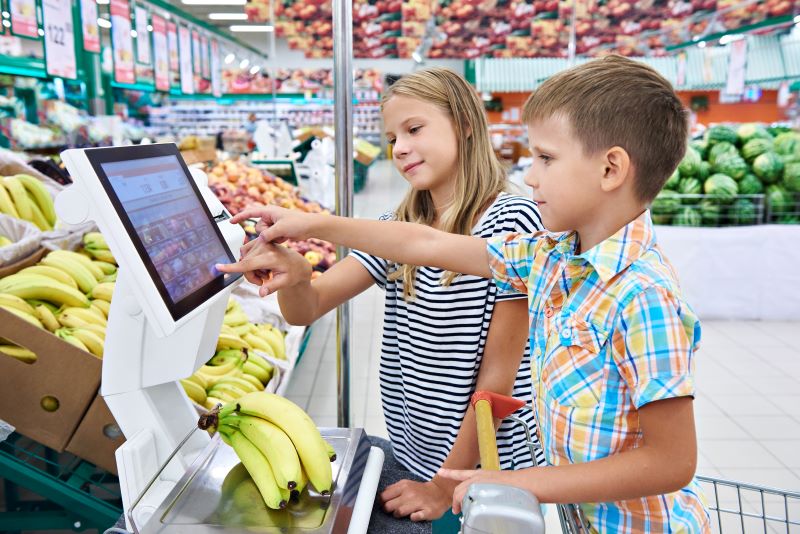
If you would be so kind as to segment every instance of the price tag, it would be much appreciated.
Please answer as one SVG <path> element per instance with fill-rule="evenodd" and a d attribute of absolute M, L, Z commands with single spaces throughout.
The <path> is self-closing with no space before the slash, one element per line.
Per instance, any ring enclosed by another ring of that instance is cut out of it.
<path fill-rule="evenodd" d="M 180 67 L 179 60 L 179 55 L 178 38 L 177 27 L 175 23 L 169 22 L 167 25 L 167 31 L 169 54 L 169 68 L 171 72 L 178 72 Z"/>
<path fill-rule="evenodd" d="M 180 26 L 179 31 L 180 65 L 180 69 L 181 91 L 185 94 L 194 94 L 194 82 L 192 64 L 192 44 L 190 30 L 184 26 Z"/>
<path fill-rule="evenodd" d="M 136 81 L 135 76 L 133 47 L 131 32 L 130 8 L 128 0 L 111 0 L 110 9 L 112 29 L 112 46 L 114 62 L 114 79 L 119 83 L 132 84 Z"/>
<path fill-rule="evenodd" d="M 14 35 L 25 37 L 38 38 L 38 28 L 36 4 L 36 0 L 10 0 L 11 30 Z"/>
<path fill-rule="evenodd" d="M 202 59 L 200 45 L 200 37 L 198 33 L 194 29 L 191 33 L 192 45 L 193 63 L 193 67 L 194 73 L 200 75 L 202 71 L 202 64 L 201 66 Z"/>
<path fill-rule="evenodd" d="M 150 42 L 150 36 L 147 29 L 148 23 L 148 13 L 145 8 L 137 6 L 135 10 L 136 44 L 137 58 L 138 62 L 145 65 L 149 65 L 151 63 Z"/>
<path fill-rule="evenodd" d="M 210 79 L 210 65 L 209 48 L 209 44 L 208 40 L 206 36 L 201 36 L 201 55 L 202 73 L 202 77 L 206 79 Z"/>
<path fill-rule="evenodd" d="M 211 83 L 213 96 L 218 98 L 222 96 L 219 56 L 220 53 L 218 41 L 215 39 L 211 41 L 211 55 L 210 59 L 211 65 Z"/>
<path fill-rule="evenodd" d="M 153 29 L 153 41 L 155 69 L 155 79 L 156 89 L 162 91 L 169 91 L 170 87 L 169 66 L 169 55 L 166 31 L 166 23 L 165 19 L 157 15 L 153 15 L 152 19 Z"/>
<path fill-rule="evenodd" d="M 77 68 L 71 4 L 70 0 L 43 0 L 43 9 L 46 68 L 48 75 L 70 79 L 77 79 Z"/>
<path fill-rule="evenodd" d="M 99 29 L 97 23 L 98 14 L 97 9 L 97 5 L 95 0 L 81 0 L 81 18 L 82 24 L 83 46 L 85 51 L 97 53 L 101 52 Z"/>

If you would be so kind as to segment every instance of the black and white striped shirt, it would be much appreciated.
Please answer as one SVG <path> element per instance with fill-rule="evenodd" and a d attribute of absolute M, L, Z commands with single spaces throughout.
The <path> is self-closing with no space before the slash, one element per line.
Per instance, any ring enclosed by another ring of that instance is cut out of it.
<path fill-rule="evenodd" d="M 383 408 L 389 436 L 397 459 L 412 472 L 423 477 L 432 478 L 452 449 L 475 386 L 495 303 L 499 300 L 524 299 L 527 295 L 516 293 L 499 293 L 492 280 L 466 275 L 457 276 L 448 288 L 439 283 L 444 270 L 427 267 L 418 268 L 415 283 L 416 298 L 409 303 L 403 299 L 403 280 L 387 281 L 387 261 L 355 250 L 351 255 L 363 264 L 380 287 L 386 291 L 384 327 L 381 352 L 380 381 Z M 483 214 L 473 230 L 473 235 L 485 238 L 512 233 L 532 233 L 543 228 L 537 209 L 531 199 L 502 193 Z M 496 433 L 501 469 L 529 467 L 533 465 L 523 428 L 506 420 Z M 512 394 L 531 405 L 532 391 L 529 349 L 527 345 Z M 530 426 L 535 440 L 536 427 L 533 414 L 527 409 L 518 413 Z M 545 461 L 539 449 L 536 457 L 540 465 Z M 393 219 L 392 212 L 381 216 L 382 220 Z"/>

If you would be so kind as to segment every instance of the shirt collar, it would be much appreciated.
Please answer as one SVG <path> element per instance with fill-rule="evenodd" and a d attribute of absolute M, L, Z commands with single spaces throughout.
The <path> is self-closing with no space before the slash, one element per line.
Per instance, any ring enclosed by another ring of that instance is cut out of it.
<path fill-rule="evenodd" d="M 646 252 L 656 244 L 654 228 L 648 209 L 638 217 L 623 227 L 617 232 L 594 247 L 579 256 L 587 261 L 597 272 L 603 282 L 607 282 L 641 257 Z"/>

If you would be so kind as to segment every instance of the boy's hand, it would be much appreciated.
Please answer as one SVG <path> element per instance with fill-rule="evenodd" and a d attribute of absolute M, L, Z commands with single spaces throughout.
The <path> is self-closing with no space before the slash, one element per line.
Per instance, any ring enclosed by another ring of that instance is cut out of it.
<path fill-rule="evenodd" d="M 418 482 L 410 480 L 401 480 L 385 489 L 380 495 L 380 500 L 385 511 L 399 518 L 409 517 L 411 521 L 432 521 L 439 518 L 451 507 L 451 494 L 433 481 L 425 482 Z"/>
<path fill-rule="evenodd" d="M 242 248 L 242 257 L 237 263 L 227 264 L 217 264 L 216 267 L 220 272 L 229 273 L 239 272 L 244 273 L 247 280 L 256 285 L 260 285 L 259 294 L 263 297 L 278 290 L 310 281 L 311 272 L 312 268 L 308 261 L 297 252 L 286 247 L 265 242 L 259 238 L 250 242 Z"/>
<path fill-rule="evenodd" d="M 461 481 L 453 493 L 452 506 L 453 513 L 457 515 L 461 512 L 462 501 L 469 487 L 475 483 L 489 483 L 508 484 L 508 479 L 509 472 L 481 470 L 457 470 L 442 468 L 437 472 L 438 476 L 452 480 Z"/>
<path fill-rule="evenodd" d="M 237 214 L 230 219 L 231 224 L 237 224 L 246 219 L 259 219 L 256 228 L 263 240 L 269 243 L 282 243 L 288 239 L 303 240 L 313 237 L 312 232 L 312 224 L 315 219 L 316 215 L 270 205 L 247 208 Z"/>

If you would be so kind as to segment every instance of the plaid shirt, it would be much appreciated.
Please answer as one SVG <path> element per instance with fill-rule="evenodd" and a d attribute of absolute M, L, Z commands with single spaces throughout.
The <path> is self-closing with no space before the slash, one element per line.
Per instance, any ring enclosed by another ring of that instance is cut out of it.
<path fill-rule="evenodd" d="M 540 232 L 532 235 L 509 235 L 488 240 L 491 271 L 500 290 L 514 289 L 528 295 L 532 365 L 536 415 L 548 463 L 554 466 L 596 460 L 641 446 L 642 436 L 637 410 L 649 402 L 694 394 L 694 354 L 700 338 L 700 324 L 689 306 L 681 299 L 676 276 L 657 244 L 649 212 L 644 213 L 612 236 L 583 254 L 576 254 L 577 234 Z M 709 532 L 709 518 L 700 486 L 695 482 L 674 493 L 624 501 L 580 505 L 593 529 L 603 532 Z"/>

